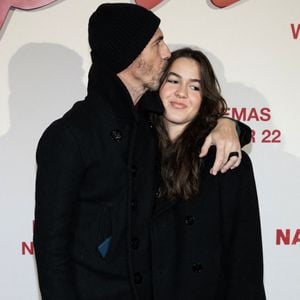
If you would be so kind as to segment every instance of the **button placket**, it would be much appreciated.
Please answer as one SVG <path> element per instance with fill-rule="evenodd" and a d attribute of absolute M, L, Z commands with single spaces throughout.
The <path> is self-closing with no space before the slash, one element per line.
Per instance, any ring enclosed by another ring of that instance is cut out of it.
<path fill-rule="evenodd" d="M 132 249 L 137 250 L 138 249 L 140 244 L 140 240 L 136 237 L 134 237 L 133 239 L 132 237 L 131 244 Z"/>
<path fill-rule="evenodd" d="M 143 278 L 140 272 L 136 272 L 135 274 L 134 272 L 134 280 L 135 284 L 141 284 L 143 280 Z"/>

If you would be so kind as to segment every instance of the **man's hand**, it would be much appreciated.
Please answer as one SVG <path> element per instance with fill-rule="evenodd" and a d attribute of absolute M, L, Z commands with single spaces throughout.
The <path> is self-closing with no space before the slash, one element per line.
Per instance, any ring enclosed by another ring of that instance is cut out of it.
<path fill-rule="evenodd" d="M 199 156 L 202 157 L 206 156 L 210 147 L 214 144 L 217 148 L 215 161 L 213 166 L 210 171 L 211 175 L 216 175 L 220 171 L 224 174 L 228 169 L 232 169 L 240 165 L 241 159 L 241 148 L 238 135 L 236 129 L 236 125 L 234 121 L 226 118 L 220 118 L 217 125 L 211 132 L 207 137 L 203 145 Z"/>

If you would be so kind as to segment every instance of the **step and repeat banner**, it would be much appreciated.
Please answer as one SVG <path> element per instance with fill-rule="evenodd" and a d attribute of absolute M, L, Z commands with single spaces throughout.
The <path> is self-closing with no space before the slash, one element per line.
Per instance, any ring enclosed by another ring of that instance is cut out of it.
<path fill-rule="evenodd" d="M 265 270 L 265 282 L 267 298 L 271 300 L 300 300 L 300 136 L 299 132 L 300 94 L 300 0 L 281 0 L 164 0 L 140 1 L 109 1 L 114 2 L 129 2 L 143 5 L 153 10 L 162 20 L 161 28 L 164 33 L 166 41 L 172 49 L 186 45 L 196 47 L 204 51 L 212 62 L 228 104 L 228 116 L 245 122 L 253 129 L 252 143 L 245 148 L 253 161 L 260 204 Z M 84 98 L 86 93 L 87 75 L 90 64 L 89 48 L 87 40 L 87 24 L 90 14 L 104 1 L 94 0 L 21 1 L 1 0 L 0 5 L 0 199 L 0 298 L 8 300 L 40 299 L 35 266 L 32 233 L 34 218 L 35 151 L 37 143 L 44 129 L 55 119 L 61 116 L 76 101 Z"/>

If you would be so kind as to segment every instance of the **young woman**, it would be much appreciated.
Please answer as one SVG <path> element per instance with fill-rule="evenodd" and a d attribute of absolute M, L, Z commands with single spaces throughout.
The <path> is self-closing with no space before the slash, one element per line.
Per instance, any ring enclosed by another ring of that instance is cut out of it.
<path fill-rule="evenodd" d="M 192 299 L 265 300 L 263 281 L 263 264 L 261 234 L 257 194 L 251 162 L 246 153 L 242 153 L 242 161 L 239 167 L 226 173 L 212 176 L 209 172 L 214 156 L 212 152 L 205 158 L 199 159 L 198 153 L 205 137 L 216 124 L 218 118 L 226 112 L 226 104 L 220 93 L 219 85 L 210 62 L 202 52 L 185 48 L 173 52 L 162 80 L 160 94 L 165 110 L 164 116 L 154 118 L 158 134 L 161 153 L 161 176 L 160 195 L 156 202 L 152 227 L 152 237 L 153 249 L 160 249 L 153 262 L 154 281 L 153 286 L 155 299 Z"/>

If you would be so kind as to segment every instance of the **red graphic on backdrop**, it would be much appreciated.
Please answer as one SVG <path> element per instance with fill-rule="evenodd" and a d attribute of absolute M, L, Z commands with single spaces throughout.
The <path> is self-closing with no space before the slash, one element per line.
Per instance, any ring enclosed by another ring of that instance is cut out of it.
<path fill-rule="evenodd" d="M 277 229 L 276 232 L 276 245 L 293 245 L 300 244 L 300 230 L 299 228 L 295 230 L 296 231 L 289 229 L 284 229 L 286 230 L 281 229 Z"/>
<path fill-rule="evenodd" d="M 136 0 L 135 3 L 148 9 L 152 9 L 153 8 L 164 1 L 165 0 Z"/>
<path fill-rule="evenodd" d="M 25 10 L 30 10 L 42 7 L 47 5 L 57 0 L 0 0 L 0 31 L 4 23 L 8 13 L 10 9 L 15 8 Z M 148 9 L 151 9 L 164 2 L 166 0 L 135 0 L 135 3 Z M 227 7 L 241 0 L 211 0 L 212 4 L 219 8 Z M 292 28 L 294 36 L 298 34 L 299 30 L 297 28 L 297 32 Z"/>
<path fill-rule="evenodd" d="M 34 246 L 33 241 L 28 242 L 26 241 L 22 241 L 21 244 L 21 254 L 24 255 L 34 255 Z M 33 232 L 35 222 L 33 219 L 32 224 L 32 230 Z"/>
<path fill-rule="evenodd" d="M 4 22 L 6 17 L 10 8 L 15 8 L 26 10 L 29 10 L 39 8 L 43 6 L 45 6 L 57 0 L 1 0 L 0 3 L 0 30 Z"/>
<path fill-rule="evenodd" d="M 298 39 L 300 36 L 300 24 L 291 24 L 291 28 L 293 37 L 294 39 Z"/>
<path fill-rule="evenodd" d="M 153 8 L 164 1 L 165 0 L 136 0 L 135 3 L 144 7 L 148 9 L 152 9 Z M 216 7 L 223 8 L 227 7 L 241 0 L 211 0 L 212 4 L 216 6 Z"/>
<path fill-rule="evenodd" d="M 228 107 L 227 110 L 226 115 L 229 115 L 230 117 L 239 121 L 247 122 L 252 121 L 263 121 L 265 122 L 270 121 L 271 117 L 271 112 L 270 108 L 266 107 L 259 108 L 255 107 Z"/>
<path fill-rule="evenodd" d="M 33 241 L 29 242 L 30 243 L 23 241 L 21 244 L 21 254 L 24 255 L 34 255 L 34 246 Z"/>
<path fill-rule="evenodd" d="M 229 6 L 241 0 L 211 0 L 212 4 L 220 8 L 224 8 Z"/>
<path fill-rule="evenodd" d="M 228 107 L 226 114 L 227 115 L 234 119 L 245 122 L 269 122 L 271 119 L 271 109 L 267 107 L 257 108 L 259 107 Z M 261 143 L 268 144 L 281 143 L 281 137 L 282 135 L 281 130 L 277 129 L 267 128 L 263 128 L 258 131 L 252 130 L 251 142 L 254 143 L 260 142 Z"/>

